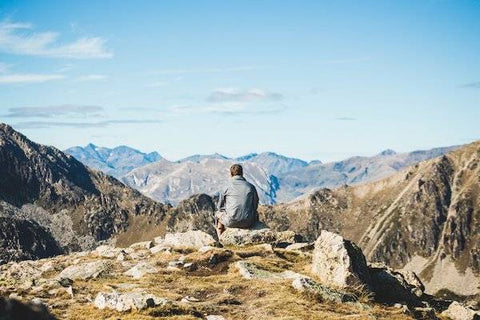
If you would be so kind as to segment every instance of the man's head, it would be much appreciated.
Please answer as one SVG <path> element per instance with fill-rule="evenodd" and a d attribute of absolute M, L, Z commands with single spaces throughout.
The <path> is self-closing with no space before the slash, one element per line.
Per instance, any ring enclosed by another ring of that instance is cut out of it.
<path fill-rule="evenodd" d="M 230 168 L 230 173 L 232 177 L 237 176 L 243 176 L 243 169 L 241 165 L 239 164 L 233 164 Z"/>

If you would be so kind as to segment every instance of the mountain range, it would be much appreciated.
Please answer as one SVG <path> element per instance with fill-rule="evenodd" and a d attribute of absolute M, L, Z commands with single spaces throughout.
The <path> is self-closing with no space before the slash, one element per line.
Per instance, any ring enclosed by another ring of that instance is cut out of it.
<path fill-rule="evenodd" d="M 163 158 L 156 152 L 147 154 L 125 146 L 109 149 L 90 144 L 85 147 L 75 147 L 64 150 L 88 166 L 112 175 L 151 198 L 158 201 L 174 205 L 196 193 L 214 194 L 220 192 L 228 179 L 228 168 L 234 163 L 240 162 L 245 166 L 246 178 L 255 185 L 259 193 L 261 203 L 268 204 L 287 202 L 317 189 L 327 187 L 332 188 L 346 184 L 353 185 L 381 179 L 395 173 L 408 166 L 421 161 L 437 157 L 458 148 L 458 146 L 431 149 L 406 153 L 397 153 L 392 150 L 386 150 L 372 157 L 352 157 L 342 161 L 323 163 L 317 160 L 309 162 L 300 159 L 288 157 L 271 152 L 253 153 L 238 158 L 230 158 L 220 154 L 202 155 L 193 155 L 177 161 L 170 161 Z"/>
<path fill-rule="evenodd" d="M 337 232 L 359 244 L 368 260 L 382 262 L 396 269 L 413 270 L 419 275 L 430 293 L 472 296 L 477 294 L 480 282 L 480 141 L 459 148 L 447 154 L 411 165 L 383 179 L 353 186 L 344 185 L 337 188 L 316 190 L 288 203 L 260 206 L 260 218 L 271 228 L 279 231 L 290 230 L 302 236 L 308 242 L 315 240 L 322 230 Z M 213 216 L 217 199 L 205 194 L 198 194 L 181 201 L 178 206 L 173 207 L 156 202 L 104 173 L 90 169 L 74 158 L 53 147 L 36 144 L 7 125 L 0 124 L 0 263 L 13 260 L 36 259 L 73 251 L 90 249 L 106 242 L 123 246 L 170 232 L 200 229 L 214 235 Z M 406 159 L 403 163 L 424 157 L 425 152 L 399 156 L 391 151 L 375 157 L 391 159 Z M 220 159 L 204 159 L 195 164 L 205 167 L 215 166 Z M 155 166 L 158 162 L 146 166 Z"/>

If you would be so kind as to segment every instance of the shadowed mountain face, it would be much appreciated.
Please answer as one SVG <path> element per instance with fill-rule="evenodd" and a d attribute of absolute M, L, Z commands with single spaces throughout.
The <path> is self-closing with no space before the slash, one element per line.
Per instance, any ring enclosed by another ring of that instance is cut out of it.
<path fill-rule="evenodd" d="M 420 274 L 430 292 L 446 289 L 461 294 L 476 294 L 480 283 L 480 142 L 476 142 L 444 156 L 417 164 L 383 180 L 353 187 L 342 187 L 336 190 L 322 189 L 292 203 L 262 208 L 262 215 L 269 225 L 280 230 L 290 229 L 307 236 L 310 240 L 314 240 L 322 229 L 338 232 L 358 243 L 369 260 L 386 262 L 392 267 L 412 270 Z"/>
<path fill-rule="evenodd" d="M 23 206 L 22 210 L 14 210 L 14 214 L 4 206 L 0 206 L 0 215 L 15 219 L 21 213 L 23 219 L 31 222 L 35 220 L 42 228 L 59 236 L 63 234 L 61 244 L 64 250 L 75 250 L 84 249 L 98 241 L 108 239 L 117 234 L 128 230 L 130 222 L 135 216 L 146 216 L 150 222 L 158 222 L 162 220 L 168 208 L 143 196 L 138 192 L 124 185 L 115 179 L 100 172 L 90 170 L 74 158 L 52 147 L 43 146 L 32 142 L 6 124 L 0 124 L 0 200 L 19 208 Z M 24 223 L 15 222 L 15 225 L 26 230 L 34 230 L 36 226 L 28 226 Z M 62 227 L 72 234 L 68 236 L 59 231 Z M 26 204 L 34 208 L 25 209 Z"/>

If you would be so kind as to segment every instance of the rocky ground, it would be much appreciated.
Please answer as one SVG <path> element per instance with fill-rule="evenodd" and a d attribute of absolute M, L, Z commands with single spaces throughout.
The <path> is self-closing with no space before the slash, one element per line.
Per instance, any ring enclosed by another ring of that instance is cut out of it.
<path fill-rule="evenodd" d="M 173 319 L 409 319 L 476 319 L 477 315 L 475 311 L 455 302 L 439 300 L 425 294 L 423 285 L 413 273 L 399 273 L 383 266 L 369 265 L 358 246 L 334 233 L 323 231 L 315 243 L 294 243 L 298 238 L 292 231 L 276 232 L 259 225 L 252 231 L 230 229 L 221 237 L 222 247 L 209 235 L 201 231 L 190 231 L 183 233 L 173 233 L 124 248 L 103 245 L 92 251 L 75 253 L 46 259 L 11 262 L 0 267 L 0 296 L 9 298 L 0 298 L 0 319 L 136 319 L 168 318 Z"/>

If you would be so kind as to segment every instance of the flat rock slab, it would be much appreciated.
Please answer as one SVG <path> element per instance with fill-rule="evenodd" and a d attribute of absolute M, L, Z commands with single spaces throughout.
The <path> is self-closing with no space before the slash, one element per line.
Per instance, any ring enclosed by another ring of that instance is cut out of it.
<path fill-rule="evenodd" d="M 151 264 L 147 262 L 139 262 L 139 263 L 124 273 L 125 275 L 133 277 L 134 279 L 138 279 L 142 277 L 146 274 L 150 274 L 159 272 L 157 268 Z"/>
<path fill-rule="evenodd" d="M 216 242 L 214 238 L 210 235 L 204 232 L 199 230 L 190 231 L 179 233 L 166 233 L 164 240 L 160 243 L 164 246 L 175 248 L 192 248 L 199 249 L 205 246 L 213 246 Z"/>
<path fill-rule="evenodd" d="M 479 311 L 475 311 L 466 307 L 455 301 L 449 305 L 448 309 L 444 311 L 441 315 L 448 318 L 452 320 L 480 320 L 480 313 Z"/>
<path fill-rule="evenodd" d="M 68 278 L 74 280 L 83 280 L 95 278 L 99 277 L 101 274 L 105 274 L 110 268 L 112 264 L 107 261 L 103 261 L 99 260 L 101 261 L 97 261 L 72 265 L 66 268 L 59 274 L 58 278 Z"/>
<path fill-rule="evenodd" d="M 110 293 L 99 292 L 96 297 L 94 303 L 95 306 L 100 309 L 113 309 L 122 312 L 129 311 L 133 309 L 138 310 L 142 310 L 147 308 L 165 304 L 168 303 L 168 300 L 164 298 L 159 298 L 154 295 L 142 292 L 121 293 L 114 291 Z"/>
<path fill-rule="evenodd" d="M 322 301 L 331 301 L 336 303 L 353 302 L 357 301 L 357 297 L 354 295 L 339 291 L 320 284 L 316 282 L 308 277 L 296 277 L 292 283 L 292 287 L 298 291 L 301 292 L 317 295 L 317 296 L 321 297 Z"/>

